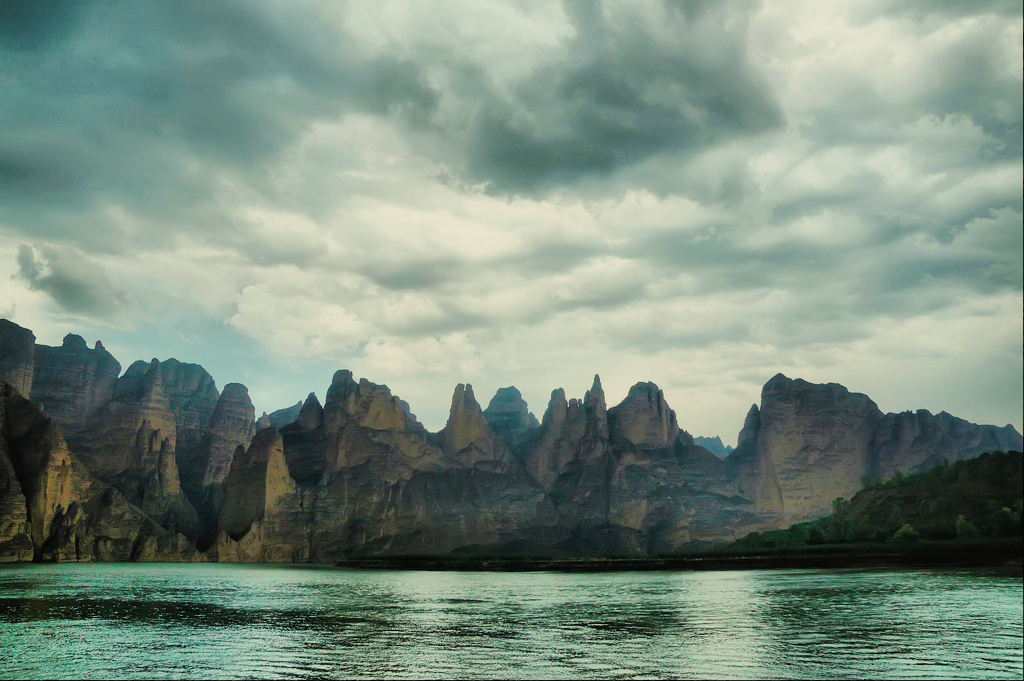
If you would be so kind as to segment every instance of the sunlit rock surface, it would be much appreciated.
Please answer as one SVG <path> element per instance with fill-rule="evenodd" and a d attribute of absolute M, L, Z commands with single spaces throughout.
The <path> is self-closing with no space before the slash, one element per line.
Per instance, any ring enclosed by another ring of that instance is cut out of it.
<path fill-rule="evenodd" d="M 737 450 L 728 458 L 740 483 L 740 491 L 755 500 L 763 512 L 779 518 L 779 524 L 801 521 L 826 514 L 833 498 L 853 496 L 870 476 L 890 477 L 895 471 L 911 472 L 949 461 L 975 456 L 985 451 L 1021 449 L 1021 435 L 1011 427 L 979 426 L 946 414 L 932 415 L 925 411 L 883 414 L 866 395 L 851 392 L 839 384 L 815 384 L 778 374 L 763 387 L 760 409 L 752 408 L 740 434 Z"/>

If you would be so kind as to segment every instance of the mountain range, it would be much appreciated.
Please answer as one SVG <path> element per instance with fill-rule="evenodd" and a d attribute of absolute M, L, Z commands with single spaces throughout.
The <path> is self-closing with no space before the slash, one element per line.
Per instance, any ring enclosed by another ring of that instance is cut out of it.
<path fill-rule="evenodd" d="M 0 319 L 0 561 L 199 560 L 262 562 L 331 562 L 352 556 L 465 554 L 575 556 L 649 556 L 677 552 L 826 515 L 834 498 L 852 496 L 869 479 L 919 471 L 994 450 L 1022 449 L 1022 436 L 1011 426 L 976 425 L 943 412 L 882 413 L 868 397 L 835 384 L 815 384 L 779 374 L 769 380 L 741 426 L 736 449 L 728 452 L 718 437 L 696 439 L 683 429 L 655 383 L 637 382 L 620 403 L 609 408 L 598 376 L 582 398 L 568 398 L 561 388 L 554 390 L 539 422 L 515 387 L 500 388 L 483 409 L 469 384 L 455 386 L 448 422 L 440 432 L 429 432 L 391 389 L 337 370 L 321 404 L 315 393 L 294 405 L 257 418 L 245 385 L 230 383 L 220 389 L 205 368 L 173 359 L 134 362 L 125 370 L 98 340 L 92 349 L 80 336 L 68 334 L 59 348 L 36 343 L 32 331 Z"/>

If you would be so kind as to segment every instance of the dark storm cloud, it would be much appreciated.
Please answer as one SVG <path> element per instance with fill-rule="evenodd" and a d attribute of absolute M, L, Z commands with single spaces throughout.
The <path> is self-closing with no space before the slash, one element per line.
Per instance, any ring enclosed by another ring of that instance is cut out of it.
<path fill-rule="evenodd" d="M 722 3 L 708 10 L 705 3 L 667 3 L 665 10 L 674 33 L 670 42 L 651 35 L 651 30 L 633 18 L 614 25 L 605 18 L 601 3 L 593 0 L 567 0 L 563 7 L 577 33 L 564 46 L 563 59 L 540 66 L 514 86 L 511 101 L 489 92 L 471 126 L 467 169 L 474 181 L 489 181 L 493 192 L 536 192 L 594 175 L 605 176 L 657 154 L 699 149 L 740 136 L 764 131 L 779 125 L 782 117 L 769 91 L 749 62 L 746 53 L 745 21 L 736 22 L 745 28 L 723 29 L 722 12 L 747 9 L 734 3 Z"/>
<path fill-rule="evenodd" d="M 47 294 L 60 308 L 69 313 L 111 320 L 134 303 L 126 292 L 114 286 L 102 266 L 73 249 L 44 247 L 36 248 L 24 245 L 18 251 L 19 277 L 32 289 Z"/>
<path fill-rule="evenodd" d="M 0 30 L 0 76 L 5 96 L 0 98 L 0 120 L 5 132 L 0 147 L 0 217 L 46 238 L 58 238 L 76 227 L 64 218 L 111 203 L 158 222 L 171 220 L 231 231 L 231 224 L 216 224 L 219 211 L 216 177 L 243 178 L 242 185 L 257 184 L 280 153 L 315 121 L 352 111 L 391 116 L 414 124 L 428 116 L 436 95 L 422 82 L 415 64 L 385 56 L 361 57 L 351 51 L 349 39 L 324 32 L 308 7 L 291 3 L 284 9 L 258 4 L 225 1 L 53 3 L 23 2 L 3 3 Z M 80 240 L 109 250 L 123 246 L 123 235 L 110 226 Z"/>

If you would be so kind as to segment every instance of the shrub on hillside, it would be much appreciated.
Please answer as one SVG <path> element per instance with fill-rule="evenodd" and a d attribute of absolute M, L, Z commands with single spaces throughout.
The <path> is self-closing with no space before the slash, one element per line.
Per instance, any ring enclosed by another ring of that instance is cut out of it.
<path fill-rule="evenodd" d="M 905 523 L 892 536 L 893 541 L 904 543 L 912 543 L 919 540 L 920 536 L 916 529 L 909 523 Z"/>

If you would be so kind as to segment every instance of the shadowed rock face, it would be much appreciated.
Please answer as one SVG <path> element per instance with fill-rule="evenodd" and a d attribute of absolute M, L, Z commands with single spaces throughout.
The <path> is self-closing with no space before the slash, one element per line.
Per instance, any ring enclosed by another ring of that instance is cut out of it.
<path fill-rule="evenodd" d="M 733 448 L 724 444 L 719 436 L 710 437 L 694 436 L 694 444 L 704 448 L 722 459 L 726 458 L 732 453 Z"/>
<path fill-rule="evenodd" d="M 37 345 L 35 349 L 34 378 L 31 399 L 60 424 L 70 446 L 77 449 L 85 430 L 98 410 L 112 398 L 121 369 L 120 365 L 98 340 L 94 349 L 90 349 L 79 335 L 68 334 L 60 347 Z"/>
<path fill-rule="evenodd" d="M 267 417 L 268 422 L 267 426 L 272 427 L 279 428 L 293 423 L 298 416 L 303 406 L 303 401 L 299 400 L 296 404 L 286 408 L 280 409 L 270 413 Z"/>
<path fill-rule="evenodd" d="M 302 485 L 312 487 L 319 483 L 325 470 L 325 453 L 323 418 L 324 410 L 314 392 L 310 393 L 293 422 L 281 428 L 280 433 L 285 443 L 287 465 L 291 476 Z"/>
<path fill-rule="evenodd" d="M 70 451 L 56 423 L 42 414 L 37 407 L 19 395 L 8 383 L 0 385 L 0 508 L 12 513 L 0 519 L 0 561 L 20 560 L 69 561 L 119 560 L 195 560 L 200 558 L 187 539 L 162 528 L 138 508 L 128 503 L 117 490 L 95 479 Z"/>
<path fill-rule="evenodd" d="M 223 503 L 225 483 L 235 454 L 239 447 L 244 450 L 249 444 L 256 432 L 253 407 L 246 386 L 236 383 L 230 383 L 225 386 L 198 448 L 197 455 L 192 458 L 193 466 L 189 476 L 195 486 L 186 490 L 188 496 L 197 510 L 201 525 L 198 542 L 201 548 L 206 548 L 216 538 L 217 520 Z"/>
<path fill-rule="evenodd" d="M 286 562 L 303 561 L 309 558 L 307 531 L 309 524 L 302 502 L 302 495 L 296 482 L 290 477 L 284 455 L 283 440 L 276 428 L 269 428 L 259 432 L 253 439 L 247 450 L 239 452 L 232 463 L 225 486 L 223 510 L 220 519 L 221 534 L 217 544 L 218 560 L 237 562 Z"/>
<path fill-rule="evenodd" d="M 977 456 L 983 453 L 998 450 L 1021 450 L 1022 436 L 1010 425 L 1001 427 L 974 424 L 944 412 L 933 415 L 925 409 L 914 412 L 890 413 L 883 416 L 875 432 L 873 474 L 886 478 L 891 477 L 896 471 L 915 472 L 940 465 L 944 460 L 951 462 Z"/>
<path fill-rule="evenodd" d="M 520 391 L 513 386 L 505 388 L 499 388 L 483 413 L 486 422 L 503 441 L 510 445 L 519 442 L 526 433 L 540 425 L 535 417 L 528 409 L 527 403 L 523 400 Z"/>
<path fill-rule="evenodd" d="M 35 336 L 31 331 L 5 319 L 0 319 L 0 381 L 5 381 L 26 398 L 30 395 L 33 380 L 34 366 Z"/>

